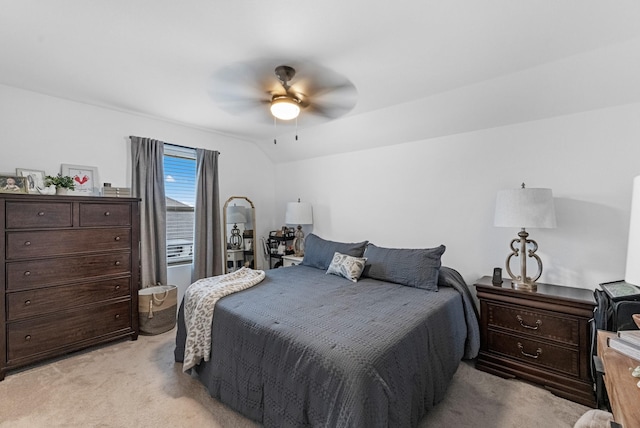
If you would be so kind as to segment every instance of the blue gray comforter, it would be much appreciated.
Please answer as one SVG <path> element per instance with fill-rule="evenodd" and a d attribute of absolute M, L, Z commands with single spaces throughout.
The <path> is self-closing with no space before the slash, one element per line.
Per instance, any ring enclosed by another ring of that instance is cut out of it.
<path fill-rule="evenodd" d="M 445 267 L 441 269 L 438 293 L 365 278 L 355 283 L 311 267 L 296 266 L 268 271 L 265 280 L 252 288 L 223 298 L 217 303 L 212 324 L 212 358 L 194 368 L 211 395 L 237 411 L 267 427 L 415 427 L 427 411 L 442 399 L 461 359 L 475 357 L 479 348 L 479 332 L 476 311 L 469 292 L 458 272 Z M 183 361 L 185 331 L 181 308 L 178 321 L 175 355 L 177 361 Z"/>

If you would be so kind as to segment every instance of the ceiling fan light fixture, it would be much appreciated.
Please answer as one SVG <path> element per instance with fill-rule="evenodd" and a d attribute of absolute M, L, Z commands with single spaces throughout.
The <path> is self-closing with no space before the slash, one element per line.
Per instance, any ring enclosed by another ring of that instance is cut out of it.
<path fill-rule="evenodd" d="M 272 115 L 278 119 L 283 120 L 289 120 L 297 118 L 300 112 L 299 100 L 290 96 L 287 95 L 283 96 L 277 96 L 273 97 L 270 108 Z"/>

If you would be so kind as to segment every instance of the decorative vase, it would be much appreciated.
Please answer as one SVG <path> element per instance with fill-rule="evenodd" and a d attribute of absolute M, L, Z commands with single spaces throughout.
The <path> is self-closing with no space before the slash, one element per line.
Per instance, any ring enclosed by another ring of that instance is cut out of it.
<path fill-rule="evenodd" d="M 56 189 L 56 195 L 66 195 L 68 193 L 68 189 L 66 188 L 61 188 L 61 187 Z"/>

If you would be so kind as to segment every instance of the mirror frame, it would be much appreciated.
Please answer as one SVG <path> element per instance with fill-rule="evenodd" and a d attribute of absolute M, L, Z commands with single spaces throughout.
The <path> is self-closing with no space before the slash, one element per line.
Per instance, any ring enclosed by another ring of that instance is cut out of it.
<path fill-rule="evenodd" d="M 253 259 L 254 269 L 258 269 L 257 263 L 256 250 L 257 243 L 256 238 L 256 224 L 255 207 L 252 201 L 247 196 L 230 196 L 224 204 L 223 213 L 224 258 L 223 264 L 224 266 L 224 272 L 229 274 L 230 270 L 228 264 L 229 259 L 228 254 L 229 249 L 228 246 L 229 239 L 227 223 L 227 209 L 234 200 L 244 200 L 249 204 L 252 211 L 251 228 L 252 226 L 252 238 L 246 237 L 246 239 L 252 239 L 252 243 L 251 250 L 246 250 L 243 248 L 243 260 L 246 260 L 247 255 L 250 255 Z M 243 247 L 245 238 L 243 230 Z"/>

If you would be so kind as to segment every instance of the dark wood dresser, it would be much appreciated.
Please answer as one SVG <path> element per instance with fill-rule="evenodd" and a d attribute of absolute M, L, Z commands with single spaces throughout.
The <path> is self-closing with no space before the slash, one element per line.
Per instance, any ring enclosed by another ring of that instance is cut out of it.
<path fill-rule="evenodd" d="M 590 370 L 591 346 L 589 319 L 593 316 L 595 300 L 591 290 L 539 283 L 535 292 L 512 289 L 510 280 L 504 280 L 498 287 L 492 284 L 490 276 L 480 279 L 475 285 L 481 311 L 481 348 L 475 368 L 504 377 L 518 377 L 543 386 L 556 395 L 592 407 L 596 406 Z"/>
<path fill-rule="evenodd" d="M 12 369 L 90 346 L 127 337 L 136 340 L 138 335 L 137 293 L 139 282 L 139 211 L 137 198 L 121 198 L 0 194 L 0 222 L 4 242 L 0 247 L 0 280 L 2 285 L 0 295 L 0 381 Z"/>

